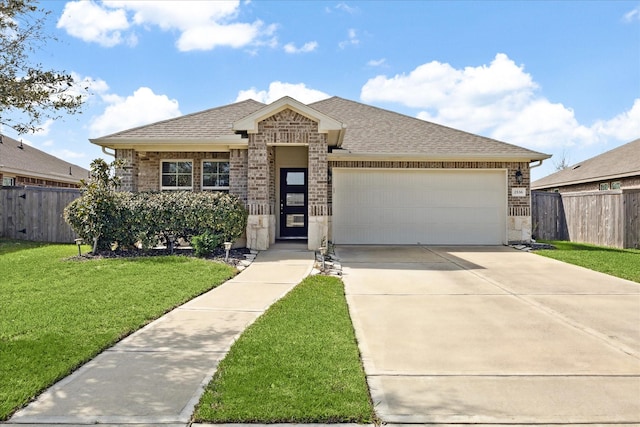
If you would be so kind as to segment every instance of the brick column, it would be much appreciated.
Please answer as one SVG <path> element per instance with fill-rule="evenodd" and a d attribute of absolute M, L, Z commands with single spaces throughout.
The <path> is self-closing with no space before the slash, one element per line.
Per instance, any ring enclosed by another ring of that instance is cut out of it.
<path fill-rule="evenodd" d="M 138 192 L 138 160 L 136 151 L 132 149 L 116 149 L 116 159 L 120 159 L 124 160 L 124 166 L 117 169 L 116 174 L 121 180 L 120 191 Z"/>
<path fill-rule="evenodd" d="M 327 161 L 328 150 L 326 138 L 326 134 L 312 133 L 309 138 L 308 155 L 308 249 L 312 250 L 316 250 L 324 243 L 326 244 L 329 238 L 328 185 L 328 159 Z"/>
<path fill-rule="evenodd" d="M 249 135 L 248 154 L 247 183 L 247 206 L 249 213 L 247 228 L 247 247 L 253 249 L 262 250 L 266 250 L 274 237 L 271 231 L 275 222 L 273 215 L 269 198 L 270 191 L 270 171 L 268 151 L 265 139 L 259 134 Z"/>

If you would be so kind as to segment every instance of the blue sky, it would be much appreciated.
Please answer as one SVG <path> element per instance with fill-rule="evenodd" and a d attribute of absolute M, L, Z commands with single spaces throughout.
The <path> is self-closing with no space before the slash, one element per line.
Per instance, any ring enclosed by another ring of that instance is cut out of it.
<path fill-rule="evenodd" d="M 573 164 L 640 137 L 640 1 L 353 1 L 253 1 L 249 2 L 163 1 L 44 1 L 39 4 L 52 12 L 46 29 L 60 40 L 48 43 L 34 58 L 45 66 L 72 73 L 89 88 L 83 114 L 45 123 L 40 133 L 20 136 L 26 143 L 86 168 L 95 157 L 106 157 L 88 139 L 128 128 L 231 103 L 249 97 L 268 103 L 287 94 L 305 103 L 336 95 L 555 155 L 532 173 L 535 180 L 550 173 L 563 155 Z M 10 129 L 1 132 L 18 138 Z"/>

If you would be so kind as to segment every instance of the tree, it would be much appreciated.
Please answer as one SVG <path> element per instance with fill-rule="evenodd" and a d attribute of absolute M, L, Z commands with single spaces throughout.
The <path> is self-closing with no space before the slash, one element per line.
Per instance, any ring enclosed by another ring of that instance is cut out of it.
<path fill-rule="evenodd" d="M 560 171 L 566 169 L 567 169 L 571 166 L 569 162 L 569 159 L 567 153 L 563 150 L 561 158 L 557 161 L 553 161 L 554 166 L 556 171 Z"/>
<path fill-rule="evenodd" d="M 38 130 L 40 125 L 47 119 L 59 119 L 63 112 L 71 114 L 79 112 L 83 99 L 72 76 L 60 71 L 43 69 L 43 65 L 32 60 L 32 56 L 43 47 L 46 41 L 53 38 L 44 34 L 44 25 L 50 12 L 38 7 L 34 0 L 0 0 L 0 125 L 8 126 L 21 134 Z"/>

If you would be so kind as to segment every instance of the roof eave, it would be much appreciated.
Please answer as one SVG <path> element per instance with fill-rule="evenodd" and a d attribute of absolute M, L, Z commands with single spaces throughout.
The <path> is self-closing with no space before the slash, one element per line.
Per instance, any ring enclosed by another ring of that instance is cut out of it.
<path fill-rule="evenodd" d="M 353 153 L 340 150 L 336 150 L 328 154 L 328 161 L 502 161 L 524 162 L 543 161 L 552 156 L 540 153 L 533 153 L 529 156 L 516 155 L 510 154 L 489 154 L 467 153 L 436 154 L 418 153 Z"/>
<path fill-rule="evenodd" d="M 72 175 L 59 174 L 53 172 L 49 173 L 45 173 L 34 171 L 13 168 L 2 165 L 0 167 L 0 171 L 4 174 L 10 174 L 20 176 L 31 177 L 67 183 L 74 184 L 78 184 L 81 179 L 87 178 L 87 176 L 80 177 L 76 177 Z"/>
<path fill-rule="evenodd" d="M 560 182 L 554 182 L 547 184 L 535 185 L 534 186 L 535 182 L 532 183 L 532 189 L 543 189 L 564 187 L 568 186 L 602 181 L 606 180 L 617 179 L 636 176 L 640 176 L 640 170 L 617 174 L 605 175 L 597 177 L 593 177 L 575 180 L 566 181 Z"/>
<path fill-rule="evenodd" d="M 216 138 L 123 138 L 102 138 L 90 139 L 91 143 L 107 148 L 114 149 L 134 149 L 138 151 L 165 152 L 170 151 L 227 151 L 231 149 L 248 149 L 248 140 L 240 135 L 229 135 Z"/>

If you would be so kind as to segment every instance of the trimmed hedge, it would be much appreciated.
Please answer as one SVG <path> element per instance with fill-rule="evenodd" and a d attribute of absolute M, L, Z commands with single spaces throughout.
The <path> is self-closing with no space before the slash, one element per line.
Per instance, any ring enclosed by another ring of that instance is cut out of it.
<path fill-rule="evenodd" d="M 234 241 L 242 235 L 246 227 L 247 219 L 247 212 L 240 200 L 235 196 L 219 192 L 195 192 L 185 191 L 130 193 L 111 191 L 96 195 L 88 191 L 65 208 L 65 219 L 82 239 L 88 242 L 98 239 L 97 248 L 101 250 L 117 247 L 122 249 L 131 247 L 140 242 L 145 249 L 162 243 L 171 249 L 180 238 L 189 241 L 195 236 L 207 233 L 218 236 L 223 241 Z"/>

